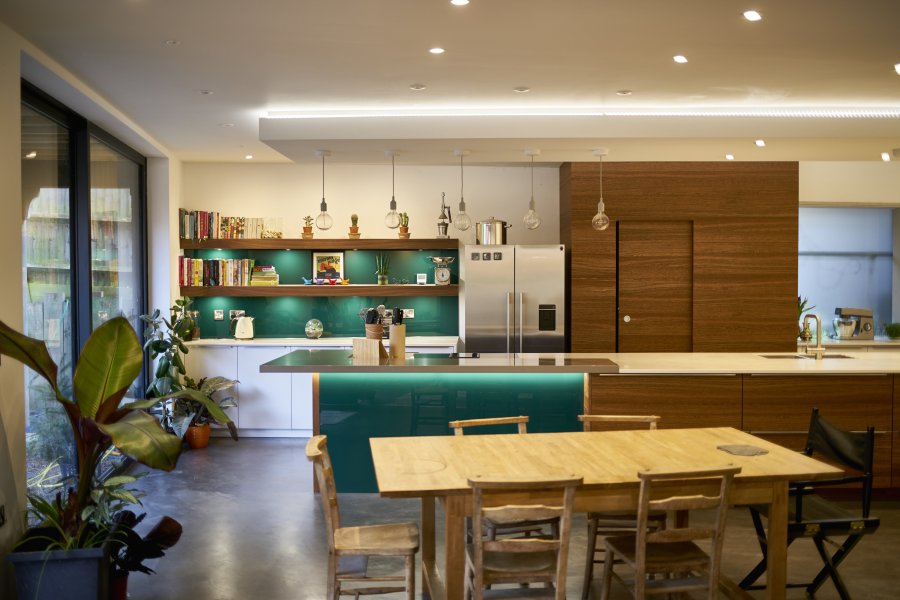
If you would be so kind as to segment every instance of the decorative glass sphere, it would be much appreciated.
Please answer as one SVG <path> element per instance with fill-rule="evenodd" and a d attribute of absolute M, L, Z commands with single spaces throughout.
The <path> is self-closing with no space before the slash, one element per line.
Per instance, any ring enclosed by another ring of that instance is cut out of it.
<path fill-rule="evenodd" d="M 327 230 L 331 228 L 333 224 L 333 219 L 328 213 L 323 211 L 317 217 L 315 222 L 318 229 L 323 230 Z"/>
<path fill-rule="evenodd" d="M 308 321 L 305 326 L 305 332 L 306 336 L 310 339 L 317 339 L 321 337 L 324 331 L 323 323 L 319 320 L 314 318 Z"/>

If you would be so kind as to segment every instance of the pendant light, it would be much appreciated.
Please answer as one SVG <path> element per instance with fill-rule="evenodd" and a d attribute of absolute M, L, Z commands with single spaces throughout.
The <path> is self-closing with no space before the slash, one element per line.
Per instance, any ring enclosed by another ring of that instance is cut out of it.
<path fill-rule="evenodd" d="M 598 148 L 593 151 L 594 156 L 600 157 L 600 197 L 598 204 L 597 212 L 593 218 L 591 224 L 594 229 L 600 231 L 606 230 L 610 224 L 610 220 L 605 213 L 605 208 L 603 198 L 602 162 L 604 156 L 608 155 L 608 149 L 604 148 Z"/>
<path fill-rule="evenodd" d="M 468 229 L 471 225 L 471 217 L 466 213 L 466 209 L 463 192 L 464 191 L 463 164 L 463 157 L 470 153 L 465 150 L 455 150 L 454 154 L 460 158 L 460 200 L 458 213 L 456 219 L 453 223 L 457 230 L 464 231 Z"/>
<path fill-rule="evenodd" d="M 395 158 L 396 152 L 392 150 L 386 150 L 385 154 L 391 157 L 392 173 L 392 195 L 389 207 L 389 211 L 385 216 L 384 221 L 386 226 L 391 229 L 397 229 L 400 224 L 400 218 L 397 210 L 397 206 L 395 198 Z"/>
<path fill-rule="evenodd" d="M 333 224 L 333 220 L 327 211 L 327 204 L 325 198 L 325 157 L 331 154 L 329 150 L 316 150 L 314 154 L 322 159 L 322 198 L 320 206 L 320 212 L 315 221 L 316 227 L 321 230 L 327 230 L 331 228 Z"/>
<path fill-rule="evenodd" d="M 534 156 L 540 154 L 540 150 L 534 149 L 525 149 L 524 154 L 530 157 L 531 163 L 530 172 L 531 170 L 531 195 L 528 210 L 523 219 L 525 227 L 530 230 L 536 230 L 541 224 L 541 219 L 535 208 L 534 191 Z"/>

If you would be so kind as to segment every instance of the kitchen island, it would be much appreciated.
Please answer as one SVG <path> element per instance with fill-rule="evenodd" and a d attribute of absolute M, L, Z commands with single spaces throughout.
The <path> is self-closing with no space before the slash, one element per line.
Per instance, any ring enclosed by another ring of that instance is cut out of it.
<path fill-rule="evenodd" d="M 343 483 L 345 491 L 375 490 L 367 442 L 369 437 L 450 434 L 446 424 L 451 419 L 521 414 L 530 415 L 529 431 L 571 431 L 581 428 L 575 416 L 583 412 L 615 414 L 659 414 L 662 418 L 661 427 L 735 427 L 797 450 L 803 448 L 811 407 L 818 406 L 826 417 L 845 429 L 862 430 L 868 425 L 876 426 L 876 487 L 900 487 L 900 435 L 894 428 L 894 415 L 900 407 L 900 357 L 893 353 L 827 353 L 822 361 L 790 353 L 485 354 L 473 359 L 423 354 L 392 363 L 355 364 L 348 351 L 297 351 L 261 365 L 261 373 L 313 373 L 313 431 L 330 435 L 332 450 L 342 456 L 336 468 L 339 478 L 343 464 L 349 464 Z M 366 473 L 366 481 L 355 481 L 362 473 Z"/>

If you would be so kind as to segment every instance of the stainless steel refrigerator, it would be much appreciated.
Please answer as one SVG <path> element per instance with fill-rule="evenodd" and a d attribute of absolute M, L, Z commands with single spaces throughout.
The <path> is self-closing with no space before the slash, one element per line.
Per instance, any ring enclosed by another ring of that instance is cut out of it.
<path fill-rule="evenodd" d="M 467 245 L 462 249 L 459 275 L 460 283 L 460 298 L 459 321 L 464 351 L 469 352 L 565 352 L 565 247 L 561 245 Z"/>

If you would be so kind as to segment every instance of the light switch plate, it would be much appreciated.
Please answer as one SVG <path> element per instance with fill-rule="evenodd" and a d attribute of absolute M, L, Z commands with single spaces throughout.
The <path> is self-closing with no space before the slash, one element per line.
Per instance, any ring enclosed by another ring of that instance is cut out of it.
<path fill-rule="evenodd" d="M 402 308 L 403 318 L 406 319 L 411 319 L 415 317 L 415 309 L 409 308 L 404 308 L 403 310 Z"/>
<path fill-rule="evenodd" d="M 417 284 L 420 285 L 425 285 L 427 282 L 427 274 L 423 273 L 418 273 L 416 277 L 417 277 Z"/>
<path fill-rule="evenodd" d="M 214 315 L 214 320 L 215 320 L 219 321 L 224 320 L 224 310 L 222 309 L 217 309 L 213 311 Z"/>

